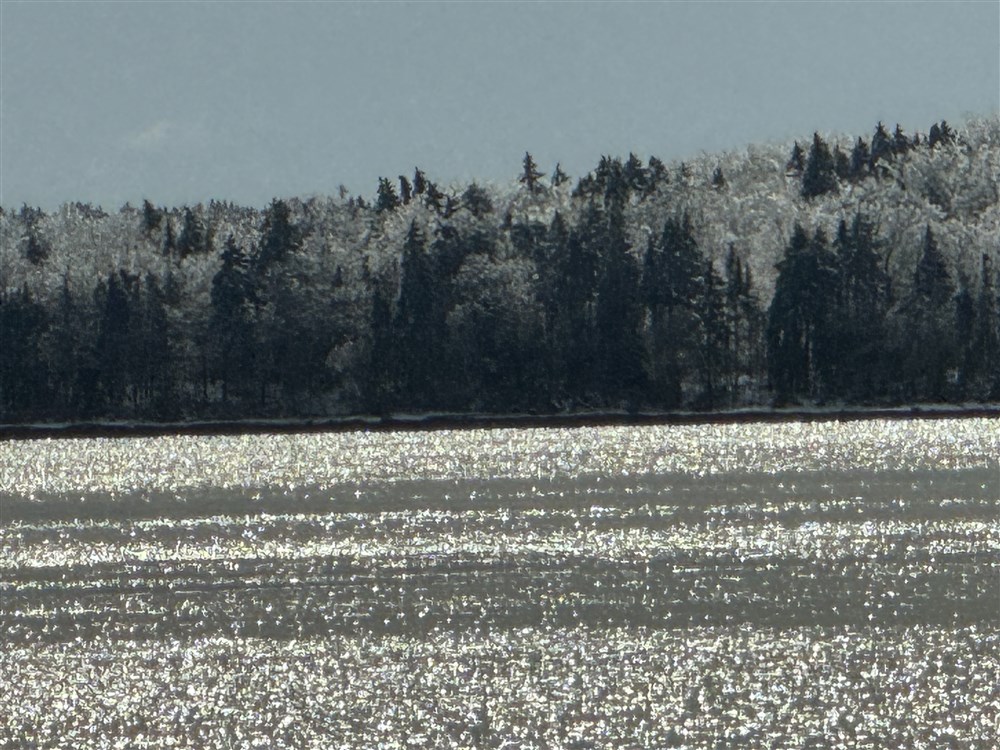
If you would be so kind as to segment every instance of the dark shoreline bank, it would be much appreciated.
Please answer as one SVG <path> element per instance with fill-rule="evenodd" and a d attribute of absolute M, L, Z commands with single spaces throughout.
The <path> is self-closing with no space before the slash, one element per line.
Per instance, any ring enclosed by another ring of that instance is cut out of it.
<path fill-rule="evenodd" d="M 459 414 L 397 415 L 385 418 L 366 416 L 323 418 L 195 421 L 163 423 L 133 422 L 99 422 L 22 424 L 0 425 L 0 441 L 58 438 L 156 437 L 174 435 L 226 435 L 369 431 L 422 431 L 509 428 L 568 428 L 577 427 L 763 423 L 854 421 L 870 419 L 1000 418 L 1000 404 L 984 404 L 975 406 L 919 405 L 900 407 L 827 407 L 779 409 L 761 408 L 704 412 L 648 412 L 602 411 L 544 415 L 522 414 L 505 415 Z"/>

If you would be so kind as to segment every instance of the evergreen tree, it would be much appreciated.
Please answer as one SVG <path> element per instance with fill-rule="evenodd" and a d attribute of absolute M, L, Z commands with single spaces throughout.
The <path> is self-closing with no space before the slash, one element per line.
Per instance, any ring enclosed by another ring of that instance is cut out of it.
<path fill-rule="evenodd" d="M 903 302 L 901 311 L 904 331 L 901 335 L 904 396 L 908 399 L 940 401 L 946 398 L 949 369 L 955 366 L 957 351 L 954 298 L 955 286 L 934 234 L 928 224 L 925 233 L 922 253 L 915 269 L 910 293 Z"/>
<path fill-rule="evenodd" d="M 392 183 L 388 178 L 379 178 L 379 183 L 375 205 L 376 212 L 381 214 L 387 211 L 392 211 L 400 206 L 400 200 Z"/>
<path fill-rule="evenodd" d="M 884 166 L 881 168 L 877 167 L 880 161 L 892 161 L 893 149 L 892 141 L 883 123 L 879 122 L 876 128 L 871 145 L 870 164 L 871 169 L 874 174 L 879 177 L 884 176 L 885 172 Z"/>
<path fill-rule="evenodd" d="M 833 319 L 833 390 L 847 398 L 867 400 L 885 391 L 887 367 L 884 360 L 886 315 L 888 311 L 890 287 L 889 278 L 883 269 L 880 245 L 875 236 L 875 226 L 859 212 L 849 227 L 842 219 L 834 242 L 838 277 L 837 296 Z"/>
<path fill-rule="evenodd" d="M 207 230 L 200 216 L 190 208 L 185 207 L 182 228 L 176 245 L 180 258 L 184 258 L 190 255 L 210 252 L 212 243 L 211 232 Z"/>
<path fill-rule="evenodd" d="M 933 149 L 937 144 L 941 142 L 941 130 L 939 125 L 936 123 L 931 126 L 928 137 L 928 146 Z"/>
<path fill-rule="evenodd" d="M 252 381 L 256 372 L 253 311 L 256 300 L 255 285 L 250 275 L 250 258 L 229 234 L 222 256 L 222 266 L 213 278 L 211 294 L 212 315 L 210 327 L 212 340 L 213 366 L 215 377 L 221 384 L 222 403 L 228 402 L 232 396 L 246 395 L 246 388 Z"/>
<path fill-rule="evenodd" d="M 539 181 L 542 176 L 529 152 L 525 152 L 522 174 L 518 180 L 533 194 L 537 193 L 541 188 Z"/>
<path fill-rule="evenodd" d="M 427 182 L 425 174 L 418 168 L 415 168 L 413 183 L 413 195 L 420 195 L 424 194 L 427 188 Z"/>
<path fill-rule="evenodd" d="M 648 185 L 649 178 L 648 171 L 644 166 L 640 158 L 630 152 L 629 157 L 624 166 L 622 172 L 622 176 L 627 189 L 637 193 L 642 194 L 646 192 Z"/>
<path fill-rule="evenodd" d="M 172 224 L 169 218 L 167 218 L 162 249 L 162 253 L 164 257 L 172 259 L 176 258 L 177 254 L 177 246 L 174 232 Z"/>
<path fill-rule="evenodd" d="M 130 370 L 129 349 L 130 310 L 127 286 L 128 280 L 124 272 L 109 274 L 106 281 L 99 286 L 95 295 L 101 311 L 96 352 L 99 388 L 105 406 L 110 412 L 121 415 L 126 405 Z"/>
<path fill-rule="evenodd" d="M 790 157 L 786 165 L 786 171 L 793 172 L 800 176 L 805 168 L 805 156 L 804 152 L 796 140 L 794 144 Z"/>
<path fill-rule="evenodd" d="M 817 133 L 815 132 L 813 142 L 802 178 L 802 196 L 809 199 L 831 192 L 837 192 L 837 183 L 834 160 L 827 145 Z"/>
<path fill-rule="evenodd" d="M 851 179 L 851 160 L 838 145 L 833 148 L 833 155 L 834 171 L 838 180 L 847 181 Z"/>
<path fill-rule="evenodd" d="M 642 299 L 649 312 L 650 321 L 647 345 L 647 368 L 653 392 L 654 405 L 663 408 L 676 408 L 681 404 L 683 383 L 694 366 L 693 351 L 697 345 L 698 325 L 698 306 L 702 298 L 703 258 L 694 236 L 689 216 L 685 214 L 681 220 L 671 218 L 666 221 L 659 242 L 650 241 L 643 259 Z"/>
<path fill-rule="evenodd" d="M 7 421 L 23 420 L 28 421 L 36 420 L 46 415 L 48 408 L 47 378 L 41 348 L 44 332 L 48 326 L 47 315 L 44 306 L 34 299 L 25 286 L 18 291 L 6 295 L 0 290 L 0 419 Z"/>
<path fill-rule="evenodd" d="M 402 249 L 400 290 L 394 329 L 396 334 L 397 372 L 394 380 L 400 384 L 400 392 L 411 407 L 421 409 L 438 408 L 441 394 L 435 386 L 439 363 L 444 361 L 440 346 L 445 338 L 443 306 L 440 299 L 435 269 L 426 247 L 426 238 L 414 219 L 411 224 Z"/>
<path fill-rule="evenodd" d="M 570 178 L 566 174 L 561 168 L 561 164 L 557 163 L 556 167 L 551 179 L 552 185 L 555 187 L 559 187 L 568 182 Z"/>
<path fill-rule="evenodd" d="M 164 216 L 164 212 L 158 209 L 147 199 L 143 201 L 143 229 L 147 236 L 151 236 L 154 231 L 160 228 Z"/>
<path fill-rule="evenodd" d="M 131 364 L 132 398 L 135 407 L 142 416 L 156 420 L 165 420 L 177 417 L 176 403 L 172 397 L 173 386 L 172 377 L 173 357 L 164 295 L 155 277 L 148 272 L 141 284 L 133 283 L 130 304 L 132 312 L 129 334 L 128 356 Z"/>
<path fill-rule="evenodd" d="M 301 250 L 303 239 L 301 230 L 292 222 L 291 211 L 287 203 L 279 199 L 274 199 L 265 214 L 261 227 L 261 244 L 253 260 L 254 269 L 260 274 Z"/>
<path fill-rule="evenodd" d="M 36 228 L 32 227 L 29 229 L 25 251 L 25 257 L 32 265 L 37 266 L 42 265 L 48 258 L 51 251 L 51 247 L 48 241 L 41 237 Z"/>
<path fill-rule="evenodd" d="M 897 124 L 893 135 L 892 144 L 892 152 L 897 155 L 904 154 L 911 148 L 911 144 L 899 124 Z"/>
<path fill-rule="evenodd" d="M 737 403 L 740 380 L 747 384 L 762 377 L 763 355 L 761 340 L 763 323 L 763 314 L 753 286 L 750 268 L 739 255 L 735 247 L 731 244 L 727 255 L 726 264 L 725 308 L 726 328 L 724 341 L 726 349 L 724 372 L 729 378 L 728 385 L 730 404 Z"/>
<path fill-rule="evenodd" d="M 648 172 L 649 176 L 647 194 L 655 191 L 656 187 L 661 184 L 665 184 L 669 182 L 669 173 L 666 167 L 662 161 L 656 157 L 650 157 L 648 165 Z"/>
<path fill-rule="evenodd" d="M 493 206 L 488 192 L 473 181 L 468 187 L 463 194 L 461 200 L 461 204 L 467 209 L 477 218 L 481 218 L 493 212 Z"/>
<path fill-rule="evenodd" d="M 403 205 L 408 205 L 412 198 L 412 189 L 410 183 L 404 175 L 399 175 L 400 191 L 400 198 Z"/>
<path fill-rule="evenodd" d="M 384 416 L 390 415 L 394 404 L 398 402 L 398 396 L 394 375 L 397 369 L 394 364 L 394 338 L 392 301 L 381 282 L 376 282 L 373 287 L 371 323 L 371 341 L 368 360 L 362 387 L 363 406 L 369 414 Z"/>
<path fill-rule="evenodd" d="M 598 358 L 595 364 L 597 381 L 596 388 L 606 405 L 614 407 L 634 407 L 644 386 L 640 332 L 642 313 L 639 297 L 639 274 L 631 255 L 625 233 L 624 219 L 621 205 L 612 205 L 607 213 L 602 244 L 603 253 L 595 312 L 595 322 Z"/>
<path fill-rule="evenodd" d="M 442 211 L 445 205 L 445 195 L 439 191 L 435 183 L 431 182 L 427 182 L 425 188 L 425 205 L 439 213 Z"/>
<path fill-rule="evenodd" d="M 594 372 L 593 364 L 597 358 L 595 346 L 594 326 L 595 305 L 601 265 L 601 250 L 604 239 L 605 216 L 603 207 L 591 200 L 577 226 L 570 232 L 565 245 L 565 251 L 558 256 L 556 295 L 560 314 L 557 326 L 562 343 L 561 360 L 564 364 L 564 378 L 566 399 L 571 405 L 589 405 Z"/>
<path fill-rule="evenodd" d="M 864 139 L 859 136 L 852 150 L 850 161 L 850 179 L 854 182 L 859 182 L 868 174 L 871 161 L 871 155 L 869 151 L 868 145 Z"/>
<path fill-rule="evenodd" d="M 1000 300 L 997 295 L 991 260 L 987 253 L 981 256 L 980 286 L 975 305 L 974 324 L 971 339 L 971 357 L 968 365 L 969 377 L 975 397 L 983 399 L 997 399 L 1000 395 Z M 959 334 L 964 336 L 965 332 L 960 326 Z"/>
<path fill-rule="evenodd" d="M 834 354 L 831 350 L 830 332 L 831 297 L 836 289 L 835 263 L 822 230 L 818 229 L 811 242 L 801 225 L 796 224 L 784 257 L 778 265 L 779 275 L 769 311 L 768 330 L 768 359 L 772 382 L 779 404 L 799 398 L 823 398 Z"/>

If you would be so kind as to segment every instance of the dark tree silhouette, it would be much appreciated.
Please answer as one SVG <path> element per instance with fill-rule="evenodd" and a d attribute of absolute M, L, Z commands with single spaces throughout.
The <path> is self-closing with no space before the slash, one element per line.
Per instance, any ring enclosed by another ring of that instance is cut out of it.
<path fill-rule="evenodd" d="M 399 207 L 400 201 L 395 188 L 391 181 L 387 178 L 379 178 L 379 183 L 375 205 L 375 209 L 377 213 L 383 213 L 387 211 L 392 211 Z"/>
<path fill-rule="evenodd" d="M 802 177 L 802 196 L 808 199 L 832 192 L 837 192 L 838 188 L 833 157 L 827 145 L 819 135 L 815 132 L 813 141 Z"/>
<path fill-rule="evenodd" d="M 543 175 L 538 169 L 530 153 L 525 152 L 522 173 L 518 180 L 532 193 L 538 193 L 541 187 L 539 180 Z"/>

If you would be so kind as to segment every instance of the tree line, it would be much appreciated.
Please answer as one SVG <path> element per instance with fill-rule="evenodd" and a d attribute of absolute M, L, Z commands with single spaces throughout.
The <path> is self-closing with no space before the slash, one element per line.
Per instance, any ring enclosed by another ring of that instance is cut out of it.
<path fill-rule="evenodd" d="M 850 155 L 815 135 L 808 154 L 796 144 L 783 170 L 797 214 L 764 283 L 754 274 L 756 248 L 707 240 L 713 194 L 732 190 L 724 168 L 606 157 L 573 187 L 560 166 L 547 178 L 527 153 L 516 185 L 506 193 L 475 184 L 443 190 L 417 168 L 412 178 L 380 179 L 374 201 L 342 196 L 332 209 L 277 199 L 262 213 L 223 204 L 169 211 L 150 204 L 124 210 L 107 242 L 122 244 L 125 259 L 87 282 L 55 268 L 56 257 L 73 257 L 42 211 L 27 207 L 0 215 L 16 245 L 24 281 L 14 286 L 6 274 L 0 300 L 0 422 L 136 419 L 155 421 L 445 412 L 558 414 L 592 410 L 722 409 L 748 405 L 823 404 L 852 405 L 1000 400 L 1000 305 L 989 246 L 973 260 L 949 256 L 931 219 L 907 247 L 895 244 L 864 205 L 852 205 L 838 217 L 814 211 L 819 201 L 868 181 L 870 194 L 900 189 L 911 152 L 960 148 L 955 132 L 942 122 L 923 140 L 877 126 L 871 145 L 858 138 Z M 83 206 L 68 214 L 87 227 L 106 226 L 114 217 Z M 927 187 L 929 218 L 942 210 Z M 697 169 L 710 178 L 692 187 Z M 968 220 L 958 215 L 948 231 Z"/>

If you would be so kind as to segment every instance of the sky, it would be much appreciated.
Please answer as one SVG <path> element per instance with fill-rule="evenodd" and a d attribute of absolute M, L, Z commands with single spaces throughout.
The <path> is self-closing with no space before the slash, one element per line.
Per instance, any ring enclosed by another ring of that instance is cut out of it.
<path fill-rule="evenodd" d="M 370 199 L 381 176 L 411 175 L 418 165 L 438 184 L 515 180 L 526 150 L 547 173 L 558 163 L 575 178 L 594 168 L 601 154 L 655 156 L 667 161 L 821 133 L 870 135 L 877 121 L 925 132 L 933 122 L 997 113 L 1000 108 L 1000 1 L 980 2 L 396 2 L 59 2 L 0 0 L 0 205 L 54 208 L 67 201 L 89 202 L 110 209 L 148 198 L 158 205 L 177 206 L 216 199 L 263 207 L 275 197 L 335 194 L 339 185 Z"/>

